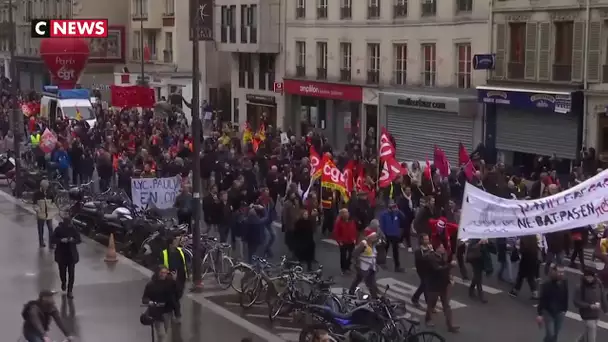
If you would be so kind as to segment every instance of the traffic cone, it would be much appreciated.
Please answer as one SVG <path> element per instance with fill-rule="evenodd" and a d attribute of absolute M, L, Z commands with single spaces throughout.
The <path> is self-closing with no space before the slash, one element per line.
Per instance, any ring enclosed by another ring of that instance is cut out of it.
<path fill-rule="evenodd" d="M 111 233 L 106 254 L 104 261 L 110 263 L 118 262 L 116 250 L 114 237 L 113 233 Z"/>

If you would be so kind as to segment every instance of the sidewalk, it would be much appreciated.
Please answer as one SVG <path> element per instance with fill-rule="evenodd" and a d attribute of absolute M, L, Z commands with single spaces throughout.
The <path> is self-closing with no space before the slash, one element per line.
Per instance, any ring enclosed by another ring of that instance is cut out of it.
<path fill-rule="evenodd" d="M 151 342 L 150 329 L 139 324 L 139 316 L 143 310 L 140 306 L 142 291 L 152 272 L 121 256 L 115 265 L 107 265 L 103 260 L 106 248 L 86 238 L 79 247 L 80 261 L 76 267 L 75 299 L 70 301 L 58 294 L 56 300 L 63 317 L 81 342 Z M 37 297 L 38 292 L 43 289 L 59 289 L 60 285 L 53 253 L 48 248 L 40 249 L 37 242 L 36 221 L 29 208 L 0 190 L 0 219 L 3 236 L 0 240 L 0 265 L 4 274 L 0 281 L 0 296 L 4 299 L 0 310 L 4 319 L 0 321 L 0 329 L 4 336 L 1 340 L 9 342 L 17 341 L 21 335 L 21 313 L 24 303 Z M 183 315 L 182 324 L 173 326 L 175 333 L 171 341 L 240 341 L 242 337 L 253 336 L 256 342 L 268 341 L 279 342 L 250 326 L 228 315 L 213 303 L 208 302 L 202 295 L 188 295 L 182 299 Z M 51 330 L 51 337 L 62 342 L 62 336 L 54 324 Z"/>

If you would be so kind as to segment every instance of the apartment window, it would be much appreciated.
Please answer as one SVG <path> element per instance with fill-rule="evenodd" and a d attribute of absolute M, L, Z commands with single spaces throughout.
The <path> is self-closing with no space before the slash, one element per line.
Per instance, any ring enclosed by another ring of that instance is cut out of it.
<path fill-rule="evenodd" d="M 152 60 L 156 60 L 157 58 L 157 44 L 156 46 L 157 39 L 157 35 L 155 31 L 149 30 L 146 35 L 147 37 L 147 47 L 150 53 L 150 59 Z"/>
<path fill-rule="evenodd" d="M 570 81 L 572 73 L 572 61 L 574 26 L 574 22 L 554 22 L 555 34 L 555 58 L 553 66 L 553 81 Z"/>
<path fill-rule="evenodd" d="M 139 18 L 145 19 L 148 15 L 148 1 L 146 0 L 133 0 L 132 5 L 133 3 L 133 10 L 132 8 L 133 17 L 138 19 Z"/>
<path fill-rule="evenodd" d="M 228 24 L 229 28 L 229 39 L 230 43 L 236 43 L 237 40 L 236 35 L 236 5 L 230 5 L 228 14 L 229 20 Z"/>
<path fill-rule="evenodd" d="M 54 7 L 55 17 L 62 19 L 60 18 L 62 18 L 61 1 L 62 0 L 55 0 L 54 3 Z"/>
<path fill-rule="evenodd" d="M 306 0 L 295 0 L 297 1 L 296 6 L 296 13 L 295 15 L 296 19 L 304 19 L 306 15 Z"/>
<path fill-rule="evenodd" d="M 42 11 L 41 12 L 43 17 L 45 17 L 50 16 L 49 9 L 49 5 L 48 0 L 42 0 L 41 7 L 42 7 Z"/>
<path fill-rule="evenodd" d="M 301 77 L 305 76 L 306 72 L 306 43 L 302 41 L 297 41 L 296 44 L 296 76 Z"/>
<path fill-rule="evenodd" d="M 25 20 L 28 22 L 32 20 L 33 16 L 33 4 L 32 0 L 29 0 L 26 5 L 25 14 Z"/>
<path fill-rule="evenodd" d="M 254 89 L 254 83 L 252 63 L 252 55 L 247 53 L 239 53 L 238 58 L 239 66 L 238 64 L 239 72 L 239 88 L 245 88 Z"/>
<path fill-rule="evenodd" d="M 221 17 L 220 21 L 221 27 L 221 43 L 226 43 L 228 42 L 228 38 L 229 26 L 228 24 L 230 19 L 229 16 L 229 10 L 228 6 L 221 6 Z"/>
<path fill-rule="evenodd" d="M 165 48 L 163 52 L 163 59 L 165 63 L 172 63 L 173 61 L 173 39 L 172 32 L 165 32 Z"/>
<path fill-rule="evenodd" d="M 247 24 L 249 28 L 249 36 L 250 34 L 249 41 L 251 43 L 257 43 L 257 5 L 250 5 L 248 9 Z"/>
<path fill-rule="evenodd" d="M 173 16 L 175 12 L 175 0 L 164 0 L 164 15 L 167 16 Z"/>
<path fill-rule="evenodd" d="M 422 75 L 423 77 L 423 85 L 431 87 L 435 86 L 436 80 L 436 47 L 434 43 L 432 44 L 423 44 L 422 47 L 423 63 L 424 63 Z"/>
<path fill-rule="evenodd" d="M 317 42 L 316 46 L 317 46 L 316 53 L 317 51 L 317 80 L 327 80 L 327 61 L 328 55 L 327 46 L 327 42 Z"/>
<path fill-rule="evenodd" d="M 460 13 L 468 13 L 472 12 L 473 2 L 473 0 L 457 0 L 457 12 Z"/>
<path fill-rule="evenodd" d="M 140 49 L 142 37 L 140 31 L 134 31 L 133 34 L 133 46 L 135 46 L 133 49 L 133 60 L 137 60 L 141 59 L 141 51 Z"/>
<path fill-rule="evenodd" d="M 407 17 L 407 0 L 395 0 L 394 6 L 393 13 L 394 18 L 402 18 Z"/>
<path fill-rule="evenodd" d="M 471 88 L 471 63 L 472 59 L 471 50 L 471 45 L 467 43 L 468 44 L 457 44 L 456 46 L 458 67 L 456 76 L 457 80 L 457 88 Z"/>
<path fill-rule="evenodd" d="M 400 43 L 393 45 L 393 61 L 394 59 L 393 83 L 397 85 L 405 85 L 407 76 L 407 44 Z"/>
<path fill-rule="evenodd" d="M 368 67 L 367 84 L 379 84 L 380 62 L 380 44 L 376 43 L 367 43 L 368 61 Z"/>
<path fill-rule="evenodd" d="M 380 0 L 368 0 L 368 13 L 367 18 L 370 19 L 378 19 L 380 16 Z"/>
<path fill-rule="evenodd" d="M 341 0 L 340 17 L 342 19 L 351 19 L 352 17 L 352 0 Z"/>
<path fill-rule="evenodd" d="M 342 42 L 344 43 L 340 43 L 340 80 L 346 82 L 351 80 L 352 55 L 352 47 L 351 43 Z"/>
<path fill-rule="evenodd" d="M 436 0 L 422 0 L 422 6 L 421 15 L 424 16 L 436 16 L 437 6 Z"/>
<path fill-rule="evenodd" d="M 508 77 L 511 79 L 520 79 L 524 77 L 525 67 L 525 55 L 526 33 L 526 23 L 510 23 L 509 26 L 510 35 L 509 48 Z"/>
<path fill-rule="evenodd" d="M 274 71 L 275 59 L 274 55 L 270 54 L 259 54 L 259 89 L 266 90 L 272 90 L 273 85 L 275 80 L 274 75 Z"/>
<path fill-rule="evenodd" d="M 240 42 L 243 43 L 247 43 L 248 41 L 248 27 L 247 23 L 248 9 L 248 5 L 241 5 L 240 10 L 241 8 L 240 15 Z"/>
<path fill-rule="evenodd" d="M 316 0 L 317 2 L 317 19 L 327 19 L 327 14 L 328 0 Z"/>
<path fill-rule="evenodd" d="M 239 100 L 238 98 L 234 98 L 233 101 L 233 111 L 232 124 L 238 126 L 239 124 Z"/>

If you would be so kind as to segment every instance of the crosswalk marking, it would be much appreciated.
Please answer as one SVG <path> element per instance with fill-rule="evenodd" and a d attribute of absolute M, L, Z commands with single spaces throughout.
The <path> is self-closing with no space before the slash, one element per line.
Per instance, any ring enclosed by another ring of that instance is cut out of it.
<path fill-rule="evenodd" d="M 565 314 L 565 317 L 579 321 L 582 321 L 580 314 L 571 311 L 567 311 Z M 607 323 L 603 321 L 598 321 L 598 327 L 604 329 L 608 330 L 608 323 Z M 535 304 L 532 306 L 536 308 L 538 305 L 539 304 Z"/>
<path fill-rule="evenodd" d="M 484 293 L 485 292 L 489 294 L 495 295 L 504 292 L 500 290 L 489 286 L 488 286 L 484 284 L 482 288 Z M 460 284 L 466 286 L 470 286 L 471 282 L 470 280 L 465 280 L 455 276 L 453 276 L 453 279 L 454 283 Z"/>

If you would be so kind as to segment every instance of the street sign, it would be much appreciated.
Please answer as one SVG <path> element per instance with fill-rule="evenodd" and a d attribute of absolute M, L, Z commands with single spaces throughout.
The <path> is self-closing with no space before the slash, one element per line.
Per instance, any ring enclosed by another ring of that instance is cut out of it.
<path fill-rule="evenodd" d="M 274 82 L 273 86 L 273 90 L 275 93 L 279 93 L 282 94 L 283 92 L 283 82 Z"/>
<path fill-rule="evenodd" d="M 477 54 L 473 56 L 472 64 L 474 70 L 493 70 L 495 67 L 495 54 Z"/>

